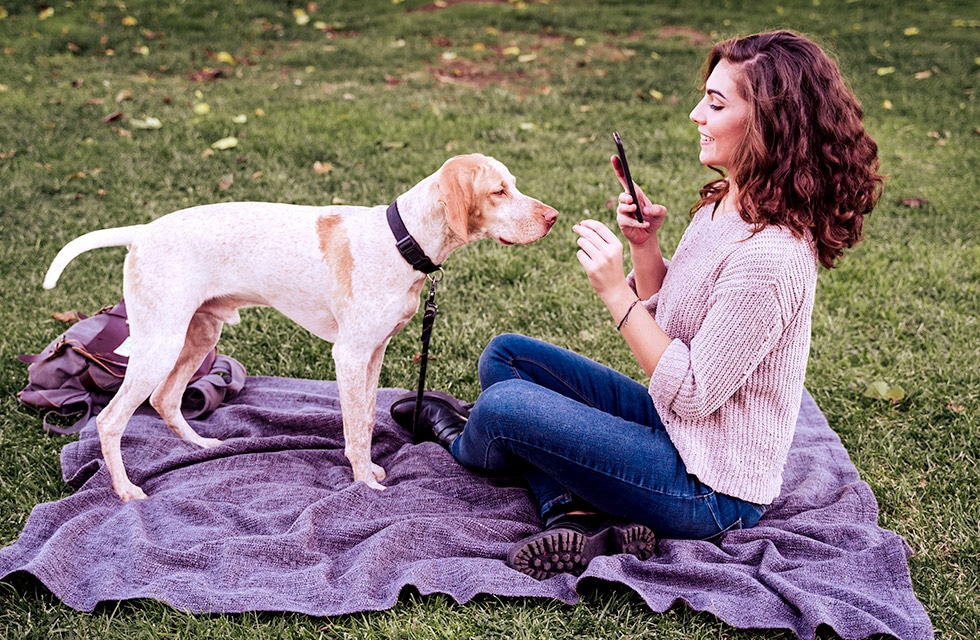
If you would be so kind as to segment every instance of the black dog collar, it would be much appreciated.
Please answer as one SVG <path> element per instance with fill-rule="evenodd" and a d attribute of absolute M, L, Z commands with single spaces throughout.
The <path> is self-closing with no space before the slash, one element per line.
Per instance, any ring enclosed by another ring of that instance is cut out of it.
<path fill-rule="evenodd" d="M 396 240 L 396 245 L 403 258 L 417 270 L 429 274 L 439 270 L 440 266 L 434 264 L 425 254 L 423 250 L 417 242 L 408 232 L 401 218 L 396 201 L 389 206 L 386 213 L 388 224 Z"/>

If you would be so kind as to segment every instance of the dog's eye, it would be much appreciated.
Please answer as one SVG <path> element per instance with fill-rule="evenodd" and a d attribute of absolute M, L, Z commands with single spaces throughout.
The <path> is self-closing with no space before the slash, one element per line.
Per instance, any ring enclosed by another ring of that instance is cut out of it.
<path fill-rule="evenodd" d="M 502 188 L 492 194 L 496 196 L 502 197 L 507 195 L 507 191 L 506 188 Z"/>

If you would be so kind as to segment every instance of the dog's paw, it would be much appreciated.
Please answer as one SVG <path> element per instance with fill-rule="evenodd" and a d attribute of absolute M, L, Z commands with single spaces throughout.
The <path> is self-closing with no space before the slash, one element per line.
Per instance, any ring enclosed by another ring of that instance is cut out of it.
<path fill-rule="evenodd" d="M 123 502 L 128 502 L 131 500 L 143 500 L 147 498 L 147 496 L 141 488 L 131 483 L 127 486 L 114 489 L 116 493 Z"/>
<path fill-rule="evenodd" d="M 223 441 L 219 439 L 211 438 L 201 438 L 197 443 L 203 448 L 213 448 L 221 445 Z"/>
<path fill-rule="evenodd" d="M 379 465 L 372 463 L 371 465 L 373 474 L 376 481 L 379 482 L 383 481 L 386 477 L 386 472 L 384 468 Z"/>

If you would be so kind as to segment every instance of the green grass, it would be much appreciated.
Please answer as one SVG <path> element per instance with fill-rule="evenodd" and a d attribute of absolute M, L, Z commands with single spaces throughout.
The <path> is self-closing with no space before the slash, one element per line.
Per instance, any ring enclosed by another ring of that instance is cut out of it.
<path fill-rule="evenodd" d="M 50 314 L 69 309 L 91 312 L 120 297 L 121 250 L 86 253 L 70 266 L 55 291 L 41 291 L 41 277 L 57 249 L 74 236 L 97 227 L 144 222 L 184 206 L 221 200 L 385 204 L 456 153 L 484 152 L 507 163 L 523 191 L 558 207 L 564 218 L 546 239 L 528 247 L 471 244 L 450 258 L 440 296 L 429 384 L 471 398 L 477 393 L 475 362 L 486 341 L 501 331 L 520 331 L 580 351 L 638 378 L 642 375 L 576 262 L 571 224 L 588 215 L 613 223 L 609 200 L 619 191 L 608 165 L 613 129 L 627 140 L 636 179 L 671 211 L 664 233 L 668 252 L 680 238 L 696 189 L 713 175 L 696 162 L 696 134 L 686 115 L 698 99 L 698 72 L 710 41 L 780 26 L 804 31 L 834 52 L 863 105 L 888 178 L 884 198 L 867 223 L 867 241 L 851 252 L 838 269 L 820 274 L 807 385 L 880 501 L 880 524 L 904 536 L 916 553 L 910 561 L 914 587 L 942 639 L 980 637 L 980 496 L 978 492 L 980 377 L 980 253 L 978 108 L 980 16 L 971 0 L 731 0 L 719 2 L 449 2 L 441 9 L 417 0 L 323 0 L 302 26 L 291 11 L 306 5 L 265 0 L 52 1 L 53 14 L 42 20 L 36 2 L 0 2 L 0 203 L 0 545 L 14 542 L 33 506 L 70 493 L 60 478 L 58 452 L 66 440 L 43 435 L 38 417 L 15 401 L 27 375 L 16 354 L 37 351 L 64 329 Z M 587 592 L 579 606 L 486 596 L 462 607 L 443 597 L 407 596 L 391 611 L 321 619 L 289 614 L 190 616 L 149 601 L 107 605 L 90 614 L 75 613 L 30 580 L 0 582 L 0 626 L 8 637 L 69 638 L 460 638 L 771 638 L 771 633 L 732 630 L 710 615 L 682 610 L 655 615 L 630 591 L 603 584 Z M 256 375 L 331 378 L 330 349 L 269 310 L 254 310 L 224 335 L 221 347 Z M 389 347 L 382 376 L 384 386 L 412 387 L 419 326 L 418 317 Z M 897 404 L 865 397 L 866 387 L 877 380 L 905 390 Z M 212 142 L 236 135 L 238 147 L 211 153 Z M 138 129 L 149 116 L 160 120 L 160 129 Z M 914 198 L 929 200 L 917 209 L 899 203 Z M 223 69 L 218 80 L 201 80 L 211 69 Z M 316 161 L 333 166 L 328 174 L 314 171 Z"/>

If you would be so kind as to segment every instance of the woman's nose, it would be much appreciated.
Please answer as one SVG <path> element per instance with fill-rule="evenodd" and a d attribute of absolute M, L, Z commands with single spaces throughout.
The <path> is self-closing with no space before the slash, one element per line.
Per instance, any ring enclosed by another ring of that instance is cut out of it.
<path fill-rule="evenodd" d="M 695 107 L 691 112 L 689 116 L 692 121 L 699 124 L 703 124 L 705 119 L 701 116 L 704 99 L 702 99 Z"/>

